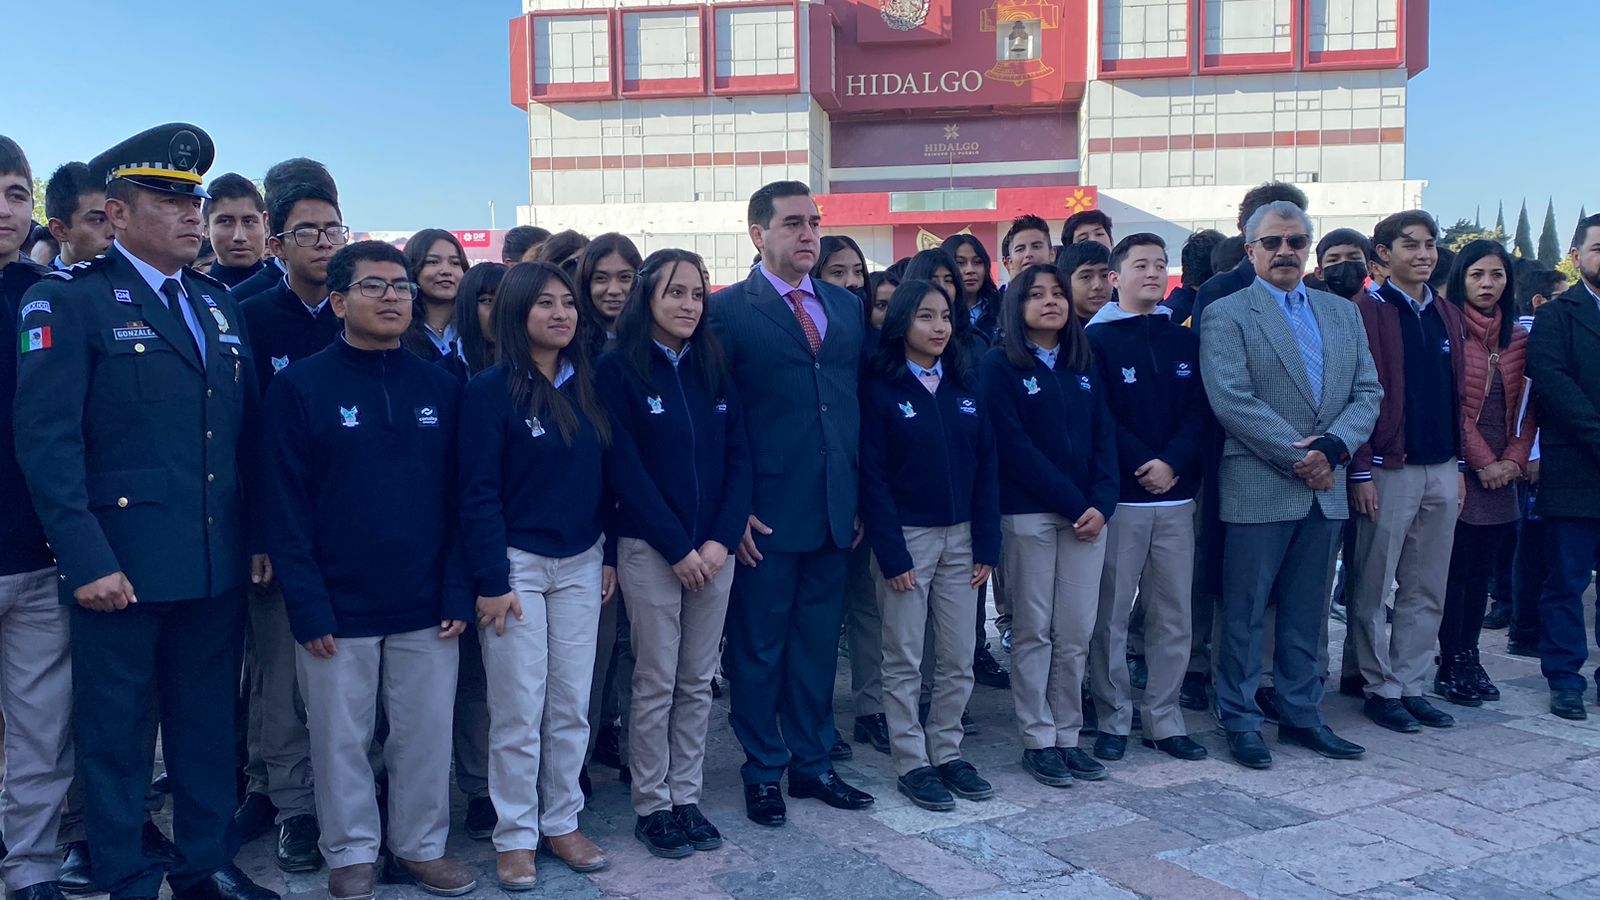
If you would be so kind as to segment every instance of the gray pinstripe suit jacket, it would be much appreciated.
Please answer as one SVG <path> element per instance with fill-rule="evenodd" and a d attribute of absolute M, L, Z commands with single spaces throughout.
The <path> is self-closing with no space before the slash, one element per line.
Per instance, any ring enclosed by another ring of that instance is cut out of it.
<path fill-rule="evenodd" d="M 1339 439 L 1352 452 L 1368 439 L 1376 421 L 1382 391 L 1359 314 L 1351 302 L 1320 290 L 1306 290 L 1323 339 L 1323 391 L 1320 405 L 1315 403 L 1297 342 L 1275 298 L 1258 282 L 1215 302 L 1203 311 L 1201 323 L 1201 371 L 1214 415 L 1227 434 L 1219 474 L 1221 519 L 1231 523 L 1268 523 L 1304 519 L 1314 499 L 1328 519 L 1349 518 L 1344 467 L 1336 468 L 1333 489 L 1315 493 L 1293 474 L 1292 466 L 1306 454 L 1292 445 L 1306 436 L 1327 434 Z"/>

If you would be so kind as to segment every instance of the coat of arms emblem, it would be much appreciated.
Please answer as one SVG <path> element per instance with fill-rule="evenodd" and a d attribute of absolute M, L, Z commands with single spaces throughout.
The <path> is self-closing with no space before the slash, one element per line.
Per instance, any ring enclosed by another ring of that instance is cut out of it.
<path fill-rule="evenodd" d="M 886 25 L 897 31 L 908 31 L 921 27 L 926 21 L 929 10 L 930 0 L 879 0 L 881 16 Z"/>

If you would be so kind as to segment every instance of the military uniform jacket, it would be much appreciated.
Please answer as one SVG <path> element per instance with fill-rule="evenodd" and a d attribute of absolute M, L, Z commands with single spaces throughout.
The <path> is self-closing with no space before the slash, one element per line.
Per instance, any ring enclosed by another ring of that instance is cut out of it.
<path fill-rule="evenodd" d="M 179 310 L 170 310 L 116 246 L 103 256 L 46 277 L 26 293 L 20 325 L 18 383 L 15 416 L 18 458 L 57 560 L 62 603 L 72 603 L 75 589 L 120 569 L 142 603 L 218 597 L 243 586 L 248 578 L 244 521 L 241 510 L 241 433 L 257 403 L 255 377 L 242 315 L 226 286 L 188 268 L 179 275 L 206 337 L 203 361 Z"/>

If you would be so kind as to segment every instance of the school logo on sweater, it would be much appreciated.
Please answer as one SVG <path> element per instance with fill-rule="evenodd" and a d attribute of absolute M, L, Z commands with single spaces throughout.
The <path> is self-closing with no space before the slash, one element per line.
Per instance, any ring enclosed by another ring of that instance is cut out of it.
<path fill-rule="evenodd" d="M 415 409 L 414 412 L 418 427 L 423 427 L 434 428 L 438 427 L 439 421 L 437 408 L 430 406 L 423 406 Z"/>
<path fill-rule="evenodd" d="M 1092 391 L 1092 386 L 1091 379 L 1086 375 L 1079 375 L 1079 385 L 1080 389 L 1086 392 Z"/>
<path fill-rule="evenodd" d="M 274 374 L 280 371 L 288 365 L 290 361 L 287 355 L 279 357 L 270 357 L 271 364 Z"/>
<path fill-rule="evenodd" d="M 1022 380 L 1022 385 L 1030 396 L 1040 393 L 1040 388 L 1036 376 L 1031 376 Z"/>
<path fill-rule="evenodd" d="M 646 397 L 650 414 L 655 415 L 659 415 L 664 414 L 664 409 L 662 400 L 660 396 Z"/>
<path fill-rule="evenodd" d="M 525 423 L 529 428 L 531 436 L 536 438 L 545 434 L 545 430 L 542 426 L 538 417 L 525 419 Z"/>
<path fill-rule="evenodd" d="M 958 408 L 961 413 L 976 416 L 978 412 L 975 400 L 968 398 L 961 398 L 958 404 Z"/>
<path fill-rule="evenodd" d="M 914 418 L 917 414 L 913 404 L 909 402 L 904 402 L 897 405 L 905 419 L 909 419 Z"/>
<path fill-rule="evenodd" d="M 1192 377 L 1192 368 L 1189 362 L 1178 362 L 1175 371 L 1176 378 L 1188 378 Z"/>
<path fill-rule="evenodd" d="M 1127 384 L 1133 384 L 1137 382 L 1136 367 L 1122 367 L 1121 371 L 1124 383 Z"/>
<path fill-rule="evenodd" d="M 356 428 L 359 424 L 359 413 L 358 406 L 353 406 L 349 408 L 340 407 L 341 423 L 342 427 L 351 428 Z"/>
<path fill-rule="evenodd" d="M 715 408 L 716 412 L 721 413 L 726 413 L 728 408 L 725 400 L 720 400 L 716 403 Z"/>

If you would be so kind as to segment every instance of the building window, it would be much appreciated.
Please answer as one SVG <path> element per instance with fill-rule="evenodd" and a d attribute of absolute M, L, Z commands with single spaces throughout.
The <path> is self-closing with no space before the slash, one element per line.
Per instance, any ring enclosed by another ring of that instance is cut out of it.
<path fill-rule="evenodd" d="M 1208 56 L 1278 53 L 1289 53 L 1292 49 L 1292 0 L 1205 0 L 1206 31 L 1204 52 Z"/>
<path fill-rule="evenodd" d="M 720 7 L 716 9 L 716 77 L 721 78 L 757 76 L 791 75 L 796 72 L 795 11 L 792 6 L 776 7 L 755 6 L 746 8 L 734 7 Z"/>
<path fill-rule="evenodd" d="M 1188 56 L 1188 0 L 1105 0 L 1102 10 L 1103 32 L 1101 55 L 1103 60 L 1166 59 Z"/>
<path fill-rule="evenodd" d="M 1396 49 L 1399 0 L 1313 0 L 1310 5 L 1309 40 L 1308 48 L 1312 53 L 1385 49 Z"/>
<path fill-rule="evenodd" d="M 625 79 L 631 81 L 696 78 L 701 74 L 701 43 L 699 14 L 693 10 L 674 10 L 659 12 L 625 13 L 623 19 Z"/>
<path fill-rule="evenodd" d="M 607 17 L 603 15 L 588 16 L 538 16 L 534 18 L 534 80 L 537 85 L 598 83 L 610 81 L 610 55 Z"/>

